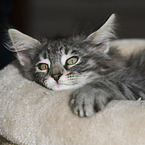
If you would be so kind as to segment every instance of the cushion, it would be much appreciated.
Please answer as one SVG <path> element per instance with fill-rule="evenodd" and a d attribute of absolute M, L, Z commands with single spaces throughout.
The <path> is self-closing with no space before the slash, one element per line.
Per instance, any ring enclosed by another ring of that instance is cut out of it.
<path fill-rule="evenodd" d="M 105 109 L 91 117 L 81 118 L 73 114 L 69 105 L 72 92 L 72 90 L 54 91 L 49 90 L 45 88 L 34 82 L 30 81 L 23 77 L 18 68 L 17 62 L 13 62 L 6 67 L 0 71 L 0 135 L 12 142 L 17 144 L 32 145 L 100 145 L 141 145 L 145 144 L 145 101 L 113 101 L 108 104 Z M 145 44 L 145 40 L 121 40 L 113 41 L 111 45 L 116 46 L 121 50 L 121 53 L 127 57 L 131 54 L 136 52 L 144 48 Z"/>

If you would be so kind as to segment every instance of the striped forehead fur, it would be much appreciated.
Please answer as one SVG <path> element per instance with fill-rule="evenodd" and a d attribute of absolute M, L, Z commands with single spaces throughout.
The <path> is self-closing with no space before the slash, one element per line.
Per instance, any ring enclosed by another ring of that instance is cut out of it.
<path fill-rule="evenodd" d="M 81 37 L 79 40 L 77 36 L 77 39 L 73 38 L 66 39 L 52 40 L 48 41 L 47 46 L 46 44 L 44 49 L 43 47 L 42 54 L 45 54 L 45 56 L 49 56 L 48 59 L 51 59 L 53 61 L 60 61 L 60 58 L 64 56 L 64 55 L 68 55 L 68 58 L 72 56 L 70 55 L 79 55 L 79 57 L 83 57 L 84 59 L 79 66 L 81 68 L 78 68 L 78 66 L 76 66 L 72 69 L 76 70 L 75 69 L 79 71 L 80 73 L 82 68 L 88 68 L 81 71 L 88 70 L 95 70 L 97 66 L 98 68 L 97 62 L 100 63 L 97 61 L 105 57 L 106 57 L 107 61 L 108 61 L 107 55 L 98 51 L 96 54 L 96 50 L 98 46 L 99 48 L 101 44 L 91 44 L 93 43 L 83 41 Z M 107 65 L 107 62 L 106 64 L 103 65 Z M 47 57 L 43 57 L 45 58 Z M 64 66 L 64 63 L 63 64 Z"/>

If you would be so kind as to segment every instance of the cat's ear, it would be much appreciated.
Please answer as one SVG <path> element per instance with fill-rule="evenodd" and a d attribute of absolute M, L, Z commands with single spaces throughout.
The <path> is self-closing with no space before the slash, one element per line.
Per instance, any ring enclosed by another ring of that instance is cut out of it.
<path fill-rule="evenodd" d="M 87 37 L 86 41 L 90 41 L 91 43 L 98 44 L 102 44 L 101 49 L 107 52 L 109 45 L 108 47 L 109 41 L 110 39 L 115 38 L 115 34 L 114 31 L 115 25 L 114 27 L 115 23 L 115 14 L 112 14 L 103 26 L 99 29 L 91 34 Z"/>
<path fill-rule="evenodd" d="M 8 32 L 10 38 L 13 46 L 10 49 L 10 51 L 16 52 L 17 54 L 18 59 L 21 65 L 23 65 L 23 66 L 31 62 L 32 57 L 33 53 L 32 55 L 32 50 L 33 50 L 41 45 L 41 43 L 37 40 L 27 35 L 22 33 L 19 31 L 15 29 L 9 29 Z"/>

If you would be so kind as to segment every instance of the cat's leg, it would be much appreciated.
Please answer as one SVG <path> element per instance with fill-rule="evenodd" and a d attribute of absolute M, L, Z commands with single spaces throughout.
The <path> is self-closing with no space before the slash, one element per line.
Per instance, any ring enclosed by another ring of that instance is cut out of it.
<path fill-rule="evenodd" d="M 128 87 L 121 83 L 117 85 L 112 82 L 108 80 L 103 80 L 101 81 L 93 82 L 89 84 L 88 84 L 81 88 L 77 90 L 73 93 L 73 96 L 71 101 L 71 105 L 73 112 L 81 117 L 85 117 L 93 115 L 94 113 L 99 111 L 103 109 L 111 100 L 125 100 L 130 99 L 135 100 L 134 96 L 130 89 Z M 122 88 L 122 92 L 121 90 Z"/>

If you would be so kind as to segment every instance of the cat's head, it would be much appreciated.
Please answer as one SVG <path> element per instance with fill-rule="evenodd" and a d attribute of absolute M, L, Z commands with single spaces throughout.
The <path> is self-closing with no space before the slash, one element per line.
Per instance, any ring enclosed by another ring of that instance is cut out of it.
<path fill-rule="evenodd" d="M 100 66 L 101 60 L 103 58 L 109 59 L 107 54 L 109 50 L 109 42 L 110 38 L 114 37 L 113 29 L 114 25 L 115 15 L 113 14 L 101 28 L 87 37 L 73 37 L 66 39 L 48 40 L 41 42 L 14 29 L 10 29 L 8 31 L 13 47 L 10 49 L 17 53 L 17 57 L 23 69 L 23 71 L 26 77 L 39 83 L 47 88 L 54 90 L 71 89 L 80 87 L 98 77 L 100 77 L 100 72 L 105 70 L 108 66 Z"/>

